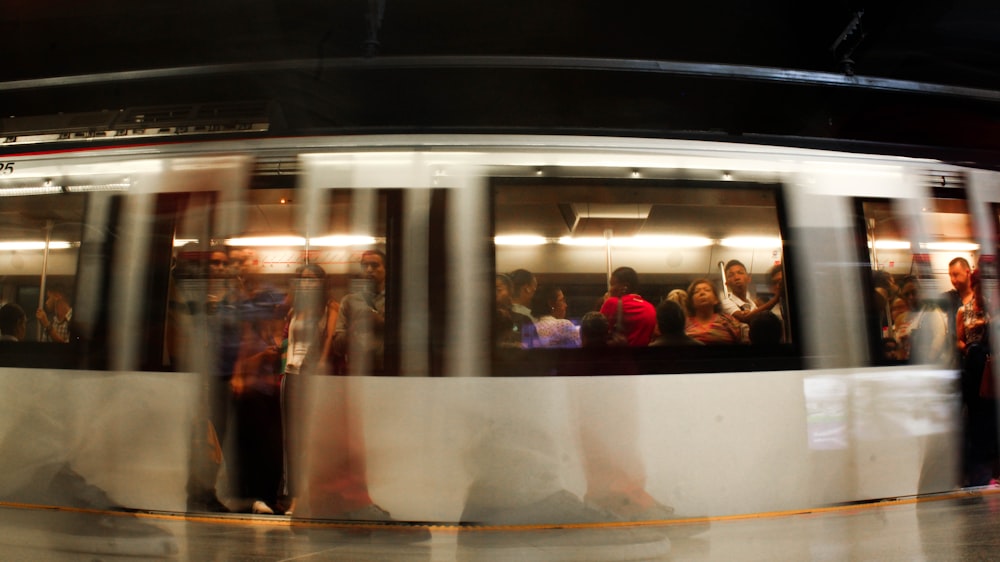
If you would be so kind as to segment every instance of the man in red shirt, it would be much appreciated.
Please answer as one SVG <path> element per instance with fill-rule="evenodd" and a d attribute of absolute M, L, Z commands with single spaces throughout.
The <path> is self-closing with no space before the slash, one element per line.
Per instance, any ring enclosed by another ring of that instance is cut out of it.
<path fill-rule="evenodd" d="M 629 267 L 620 267 L 611 274 L 608 296 L 601 309 L 601 313 L 608 318 L 612 333 L 624 336 L 628 346 L 637 347 L 646 347 L 653 338 L 656 328 L 656 314 L 654 306 L 636 293 L 639 285 L 638 276 L 635 270 Z"/>

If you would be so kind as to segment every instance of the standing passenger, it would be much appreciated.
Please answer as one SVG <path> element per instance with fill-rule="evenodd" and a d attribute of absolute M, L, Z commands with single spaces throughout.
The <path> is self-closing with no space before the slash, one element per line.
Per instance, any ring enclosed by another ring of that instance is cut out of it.
<path fill-rule="evenodd" d="M 738 323 L 729 316 L 721 312 L 720 300 L 713 284 L 706 278 L 694 280 L 689 287 L 688 292 L 691 297 L 688 320 L 685 331 L 691 337 L 705 344 L 736 344 L 741 342 L 741 330 Z"/>
<path fill-rule="evenodd" d="M 333 345 L 336 354 L 346 359 L 348 373 L 353 375 L 362 374 L 381 375 L 384 369 L 384 338 L 387 270 L 384 253 L 379 250 L 367 250 L 362 253 L 360 263 L 362 268 L 364 284 L 360 289 L 350 293 L 342 299 L 336 323 Z"/>
<path fill-rule="evenodd" d="M 534 322 L 538 319 L 531 312 L 532 300 L 538 288 L 538 283 L 536 278 L 531 272 L 524 269 L 518 269 L 510 273 L 510 277 L 512 286 L 511 298 L 513 311 L 528 317 Z"/>
<path fill-rule="evenodd" d="M 328 370 L 332 365 L 325 364 L 334 333 L 334 328 L 340 305 L 334 300 L 327 301 L 325 293 L 325 269 L 313 263 L 299 267 L 292 288 L 291 310 L 284 329 L 286 356 L 281 383 L 281 415 L 285 457 L 282 488 L 279 494 L 285 503 L 283 507 L 286 515 L 292 515 L 294 511 L 297 475 L 295 471 L 299 469 L 301 448 L 297 440 L 298 428 L 293 427 L 301 400 L 296 394 L 299 390 L 299 377 L 303 372 L 307 359 L 317 361 L 321 370 Z M 317 353 L 319 345 L 323 351 Z"/>
<path fill-rule="evenodd" d="M 635 270 L 629 267 L 620 267 L 613 271 L 610 279 L 609 296 L 602 306 L 600 312 L 607 318 L 612 331 L 624 336 L 629 347 L 644 347 L 648 346 L 656 330 L 656 312 L 652 304 L 644 300 L 637 292 L 639 285 L 638 275 Z"/>
<path fill-rule="evenodd" d="M 983 376 L 993 376 L 989 370 L 990 344 L 990 319 L 981 289 L 980 269 L 976 269 L 967 277 L 972 296 L 958 308 L 955 319 L 957 347 L 962 359 L 961 392 L 965 415 L 964 486 L 982 486 L 988 484 L 993 473 L 997 447 L 996 434 L 996 406 L 992 397 L 984 398 L 981 394 Z"/>
<path fill-rule="evenodd" d="M 43 328 L 43 332 L 41 341 L 63 343 L 67 343 L 71 340 L 70 325 L 74 311 L 68 300 L 69 293 L 63 285 L 53 284 L 46 288 L 46 300 L 44 304 L 44 309 L 40 308 L 36 311 L 36 317 Z M 54 313 L 51 320 L 45 311 L 50 311 Z"/>
<path fill-rule="evenodd" d="M 971 269 L 968 261 L 961 257 L 956 257 L 949 262 L 948 273 L 953 289 L 944 293 L 942 297 L 945 302 L 945 313 L 950 321 L 954 319 L 957 312 L 960 307 L 971 300 L 973 296 L 969 280 Z M 949 333 L 953 344 L 957 343 L 954 329 L 955 325 L 951 323 L 949 327 Z"/>
<path fill-rule="evenodd" d="M 537 291 L 532 301 L 532 313 L 537 320 L 535 324 L 538 346 L 548 348 L 576 348 L 581 346 L 579 330 L 566 317 L 568 306 L 562 290 L 553 286 L 546 286 Z"/>
<path fill-rule="evenodd" d="M 768 301 L 758 304 L 748 293 L 751 277 L 742 262 L 734 259 L 729 261 L 725 266 L 726 283 L 730 293 L 721 300 L 721 311 L 729 315 L 742 324 L 748 326 L 756 317 L 772 310 L 779 303 L 779 295 L 775 294 Z M 748 343 L 748 328 L 742 328 L 742 335 L 744 343 Z"/>
<path fill-rule="evenodd" d="M 370 494 L 367 471 L 367 454 L 361 415 L 356 406 L 363 400 L 363 383 L 356 375 L 383 374 L 384 337 L 387 275 L 385 254 L 378 250 L 365 250 L 360 261 L 364 273 L 365 287 L 349 294 L 342 299 L 336 322 L 334 345 L 335 351 L 347 356 L 347 376 L 321 377 L 303 377 L 302 383 L 310 386 L 301 393 L 306 398 L 302 413 L 304 438 L 302 459 L 308 479 L 308 503 L 301 509 L 297 508 L 296 515 L 304 511 L 307 517 L 368 521 L 392 521 L 390 513 L 374 502 Z M 402 533 L 410 540 L 425 540 L 431 536 L 426 529 L 412 529 Z"/>
<path fill-rule="evenodd" d="M 496 274 L 495 282 L 494 335 L 496 339 L 495 343 L 498 348 L 515 348 L 530 347 L 530 340 L 533 324 L 530 317 L 513 311 L 512 306 L 512 283 L 510 277 L 505 274 Z"/>

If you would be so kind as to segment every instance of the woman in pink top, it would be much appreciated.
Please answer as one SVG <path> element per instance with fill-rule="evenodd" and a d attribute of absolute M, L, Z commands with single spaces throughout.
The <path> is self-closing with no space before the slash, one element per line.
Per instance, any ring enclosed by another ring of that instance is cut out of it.
<path fill-rule="evenodd" d="M 706 344 L 735 344 L 741 342 L 741 332 L 738 323 L 731 317 L 721 312 L 720 301 L 714 285 L 707 279 L 701 278 L 692 282 L 688 289 L 689 299 L 689 315 L 685 330 L 686 334 L 696 340 Z"/>

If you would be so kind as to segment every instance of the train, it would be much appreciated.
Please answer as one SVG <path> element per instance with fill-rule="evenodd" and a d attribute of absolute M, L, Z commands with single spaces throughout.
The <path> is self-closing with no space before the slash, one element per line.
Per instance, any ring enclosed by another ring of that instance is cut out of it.
<path fill-rule="evenodd" d="M 951 358 L 900 360 L 882 348 L 893 327 L 875 296 L 874 273 L 917 278 L 928 303 L 952 288 L 948 266 L 959 256 L 982 274 L 984 288 L 995 292 L 1000 172 L 928 158 L 706 140 L 527 134 L 381 134 L 257 138 L 238 134 L 213 138 L 157 138 L 131 144 L 104 138 L 63 149 L 7 148 L 0 167 L 0 298 L 26 311 L 22 341 L 0 341 L 4 439 L 9 476 L 0 494 L 31 484 L 33 467 L 59 461 L 127 507 L 149 511 L 190 512 L 190 482 L 198 460 L 208 385 L 220 377 L 215 361 L 179 359 L 174 311 L 180 286 L 196 292 L 202 304 L 214 290 L 206 272 L 217 250 L 234 270 L 227 279 L 252 280 L 288 313 L 304 265 L 323 269 L 323 300 L 340 304 L 360 290 L 364 252 L 378 249 L 385 267 L 384 348 L 378 371 L 297 373 L 304 388 L 283 410 L 286 438 L 298 444 L 292 478 L 303 500 L 292 516 L 341 519 L 317 500 L 335 465 L 356 457 L 370 498 L 399 522 L 559 524 L 596 519 L 602 493 L 638 496 L 661 509 L 654 518 L 712 517 L 792 510 L 945 492 L 962 488 L 963 421 L 959 366 Z M 638 294 L 654 306 L 697 279 L 707 278 L 722 296 L 729 290 L 721 266 L 733 259 L 745 264 L 751 295 L 765 301 L 775 294 L 768 272 L 781 266 L 784 337 L 776 345 L 616 348 L 595 357 L 584 349 L 497 348 L 494 319 L 496 276 L 522 269 L 563 292 L 573 324 L 600 307 L 615 269 L 628 266 L 639 274 Z M 45 341 L 46 300 L 56 286 L 72 306 L 73 337 L 66 344 Z M 240 467 L 225 453 L 215 483 L 225 504 Z M 195 311 L 181 333 L 189 346 L 211 342 Z M 51 450 L 29 459 L 40 444 L 53 443 Z M 219 451 L 234 447 L 219 431 Z"/>

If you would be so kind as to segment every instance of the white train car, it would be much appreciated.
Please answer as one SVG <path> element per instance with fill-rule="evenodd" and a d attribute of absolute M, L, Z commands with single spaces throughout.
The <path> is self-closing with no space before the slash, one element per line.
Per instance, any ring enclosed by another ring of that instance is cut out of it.
<path fill-rule="evenodd" d="M 208 303 L 214 290 L 205 273 L 218 246 L 242 257 L 231 277 L 294 306 L 293 276 L 305 262 L 321 266 L 326 274 L 326 298 L 336 303 L 352 290 L 363 249 L 379 248 L 386 254 L 385 331 L 380 376 L 329 376 L 328 369 L 297 374 L 303 387 L 284 406 L 298 515 L 343 518 L 322 499 L 346 468 L 374 502 L 402 521 L 513 524 L 588 521 L 598 507 L 610 520 L 748 514 L 942 492 L 964 486 L 961 454 L 963 435 L 958 369 L 950 354 L 934 361 L 898 360 L 883 354 L 883 338 L 897 335 L 874 306 L 872 270 L 917 277 L 927 301 L 950 289 L 947 264 L 957 256 L 982 269 L 986 288 L 994 290 L 1000 173 L 928 160 L 733 143 L 600 137 L 538 136 L 391 135 L 170 143 L 18 154 L 4 157 L 0 184 L 0 283 L 3 301 L 18 303 L 29 319 L 21 342 L 0 342 L 6 496 L 15 497 L 53 466 L 68 466 L 124 505 L 146 510 L 187 511 L 194 468 L 205 455 L 206 386 L 219 379 L 209 311 L 192 307 L 187 325 L 173 318 L 179 304 Z M 574 322 L 601 303 L 612 269 L 627 265 L 639 272 L 641 296 L 655 305 L 671 290 L 707 277 L 725 292 L 719 265 L 735 258 L 747 266 L 752 294 L 766 300 L 774 291 L 767 272 L 783 265 L 782 344 L 612 349 L 599 360 L 579 349 L 497 349 L 494 343 L 494 275 L 526 268 L 540 284 L 561 287 Z M 52 286 L 62 286 L 72 307 L 72 342 L 46 343 L 34 315 Z M 240 413 L 217 435 L 225 452 L 215 488 L 229 506 L 238 510 L 242 464 L 227 453 L 238 448 Z M 620 509 L 606 498 L 671 512 Z M 198 297 L 179 300 L 181 288 Z"/>

